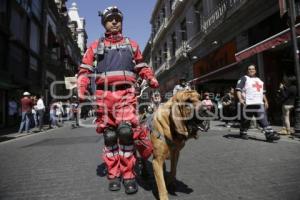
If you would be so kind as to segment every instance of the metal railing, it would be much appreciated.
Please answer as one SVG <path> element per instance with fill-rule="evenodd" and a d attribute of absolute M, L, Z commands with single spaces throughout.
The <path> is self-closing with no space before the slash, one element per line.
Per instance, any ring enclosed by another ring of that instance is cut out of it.
<path fill-rule="evenodd" d="M 166 18 L 164 18 L 158 30 L 155 34 L 155 36 L 153 40 L 154 45 L 156 41 L 160 36 L 163 31 L 163 30 L 166 26 L 168 22 L 168 19 Z"/>
<path fill-rule="evenodd" d="M 225 16 L 227 12 L 235 8 L 246 1 L 248 0 L 224 0 L 219 3 L 219 4 L 213 11 L 206 16 L 202 15 L 200 16 L 201 24 L 201 31 L 205 33 L 208 33 L 214 25 L 221 21 L 223 21 Z"/>
<path fill-rule="evenodd" d="M 175 10 L 182 1 L 183 3 L 183 0 L 174 0 L 174 3 L 173 1 L 171 8 L 173 13 Z"/>

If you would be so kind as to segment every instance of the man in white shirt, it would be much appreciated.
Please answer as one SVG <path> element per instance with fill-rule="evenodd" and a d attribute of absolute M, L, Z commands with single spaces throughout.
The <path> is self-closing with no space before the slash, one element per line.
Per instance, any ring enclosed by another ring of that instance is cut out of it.
<path fill-rule="evenodd" d="M 37 102 L 36 106 L 35 106 L 38 117 L 39 125 L 39 131 L 44 131 L 43 128 L 44 120 L 45 106 L 43 101 L 43 97 L 41 94 Z"/>
<path fill-rule="evenodd" d="M 247 67 L 247 75 L 240 78 L 237 84 L 236 88 L 238 100 L 242 108 L 241 116 L 240 135 L 242 139 L 248 139 L 247 132 L 250 125 L 250 121 L 254 115 L 257 121 L 263 129 L 265 133 L 266 140 L 269 142 L 280 139 L 279 135 L 271 128 L 268 122 L 266 113 L 264 109 L 268 109 L 268 102 L 266 96 L 265 97 L 264 82 L 260 78 L 256 77 L 256 67 L 253 63 Z"/>

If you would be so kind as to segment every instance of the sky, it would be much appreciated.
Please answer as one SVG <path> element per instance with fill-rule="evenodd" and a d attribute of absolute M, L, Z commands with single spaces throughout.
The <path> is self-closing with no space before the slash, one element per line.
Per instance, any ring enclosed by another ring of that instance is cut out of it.
<path fill-rule="evenodd" d="M 151 29 L 150 20 L 156 1 L 157 0 L 67 0 L 67 7 L 70 8 L 73 2 L 77 3 L 78 8 L 80 17 L 85 18 L 86 22 L 86 31 L 88 35 L 88 45 L 95 40 L 103 36 L 104 30 L 103 26 L 102 26 L 100 17 L 98 15 L 98 11 L 102 11 L 109 6 L 113 5 L 118 7 L 122 12 L 124 17 L 123 20 L 123 35 L 135 40 L 139 45 L 142 52 L 147 42 L 150 37 Z"/>

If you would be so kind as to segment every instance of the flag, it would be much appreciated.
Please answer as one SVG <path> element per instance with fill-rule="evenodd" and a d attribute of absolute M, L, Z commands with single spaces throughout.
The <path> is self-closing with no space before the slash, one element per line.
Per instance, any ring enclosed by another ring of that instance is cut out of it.
<path fill-rule="evenodd" d="M 286 0 L 279 0 L 279 7 L 280 13 L 280 17 L 283 17 L 287 12 L 287 7 Z"/>

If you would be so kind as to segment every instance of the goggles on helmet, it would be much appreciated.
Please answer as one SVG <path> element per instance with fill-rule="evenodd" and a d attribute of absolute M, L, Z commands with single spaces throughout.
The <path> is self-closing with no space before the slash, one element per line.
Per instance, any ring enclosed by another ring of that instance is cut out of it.
<path fill-rule="evenodd" d="M 105 24 L 105 22 L 110 21 L 114 20 L 112 19 L 117 19 L 118 21 L 122 21 L 123 19 L 123 15 L 121 11 L 115 6 L 111 6 L 107 8 L 102 12 L 99 12 L 99 16 L 101 17 L 101 21 L 104 26 Z M 116 17 L 118 18 L 115 18 Z"/>

